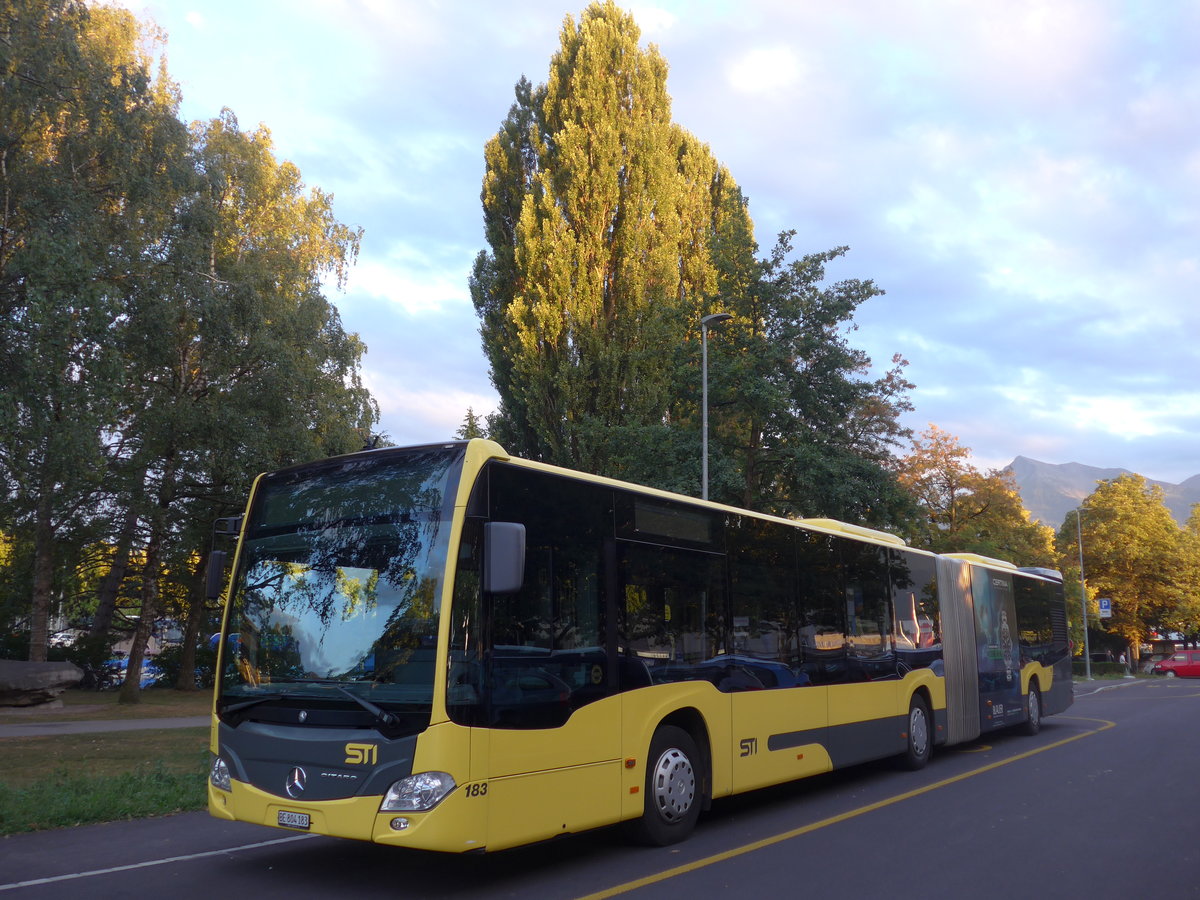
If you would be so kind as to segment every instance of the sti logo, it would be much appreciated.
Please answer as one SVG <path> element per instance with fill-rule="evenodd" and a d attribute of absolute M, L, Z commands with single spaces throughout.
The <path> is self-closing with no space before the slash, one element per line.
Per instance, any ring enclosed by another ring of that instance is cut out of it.
<path fill-rule="evenodd" d="M 377 763 L 377 745 L 362 743 L 347 743 L 344 748 L 346 753 L 345 763 L 352 765 L 373 765 Z"/>

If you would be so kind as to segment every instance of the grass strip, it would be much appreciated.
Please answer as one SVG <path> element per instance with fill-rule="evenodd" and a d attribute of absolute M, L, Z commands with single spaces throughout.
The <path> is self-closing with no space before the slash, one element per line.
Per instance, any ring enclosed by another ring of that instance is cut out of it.
<path fill-rule="evenodd" d="M 169 772 L 158 763 L 150 763 L 122 775 L 94 778 L 62 772 L 49 780 L 41 781 L 24 788 L 16 788 L 0 783 L 0 835 L 128 819 L 150 817 L 203 808 L 206 799 L 203 763 L 191 774 Z"/>
<path fill-rule="evenodd" d="M 134 818 L 142 818 L 204 808 L 206 797 L 208 729 L 190 728 L 4 739 L 0 743 L 4 766 L 0 774 L 0 835 Z"/>

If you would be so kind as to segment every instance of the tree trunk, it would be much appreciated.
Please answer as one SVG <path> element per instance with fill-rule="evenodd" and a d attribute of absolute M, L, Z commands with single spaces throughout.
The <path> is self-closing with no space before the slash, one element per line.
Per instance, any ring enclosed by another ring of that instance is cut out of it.
<path fill-rule="evenodd" d="M 127 661 L 125 678 L 120 690 L 118 702 L 122 704 L 135 704 L 140 702 L 141 674 L 147 644 L 158 614 L 158 584 L 160 564 L 159 559 L 162 539 L 160 527 L 156 521 L 152 526 L 152 533 L 147 545 L 141 593 L 140 614 Z"/>
<path fill-rule="evenodd" d="M 98 590 L 98 605 L 89 633 L 92 636 L 104 635 L 108 633 L 114 616 L 117 598 L 121 584 L 125 577 L 139 519 L 131 507 L 126 513 L 115 551 L 111 568 L 104 578 Z"/>
<path fill-rule="evenodd" d="M 52 490 L 44 484 L 36 506 L 35 519 L 34 564 L 31 605 L 29 661 L 46 662 L 47 658 L 49 612 L 53 587 L 55 537 L 52 519 Z"/>
<path fill-rule="evenodd" d="M 180 658 L 180 669 L 175 688 L 182 691 L 197 691 L 195 675 L 196 661 L 196 653 L 199 630 L 205 614 L 205 579 L 210 551 L 204 551 L 201 555 L 192 579 L 189 595 L 189 611 L 187 617 Z"/>
<path fill-rule="evenodd" d="M 159 579 L 161 572 L 161 553 L 166 531 L 167 513 L 173 499 L 175 465 L 174 454 L 170 453 L 167 457 L 155 507 L 151 510 L 149 536 L 145 552 L 145 560 L 141 593 L 141 607 L 139 619 L 128 658 L 125 679 L 121 689 L 118 702 L 122 704 L 132 704 L 140 702 L 140 675 L 147 645 L 159 612 Z"/>

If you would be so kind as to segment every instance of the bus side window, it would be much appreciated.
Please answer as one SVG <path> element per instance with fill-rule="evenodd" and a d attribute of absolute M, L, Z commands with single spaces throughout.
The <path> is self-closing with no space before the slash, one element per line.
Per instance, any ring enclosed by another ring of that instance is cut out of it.
<path fill-rule="evenodd" d="M 724 558 L 715 554 L 637 543 L 620 542 L 618 550 L 623 614 L 621 621 L 621 644 L 625 655 L 642 661 L 655 683 L 691 680 L 707 680 L 716 684 L 726 677 L 726 664 L 717 657 L 727 652 L 729 633 L 722 589 Z"/>
<path fill-rule="evenodd" d="M 814 532 L 800 532 L 797 538 L 798 614 L 806 623 L 801 630 L 803 645 L 803 671 L 814 684 L 840 683 L 848 679 L 844 592 L 838 550 L 833 536 Z"/>
<path fill-rule="evenodd" d="M 1036 662 L 1046 665 L 1051 665 L 1067 656 L 1068 650 L 1065 621 L 1056 622 L 1054 614 L 1062 608 L 1061 587 L 1050 583 L 1029 578 L 1018 578 L 1015 584 L 1015 609 L 1018 623 L 1021 663 Z"/>
<path fill-rule="evenodd" d="M 812 648 L 806 645 L 805 632 L 810 623 L 808 615 L 798 602 L 795 544 L 795 530 L 787 526 L 746 516 L 730 517 L 726 532 L 729 544 L 731 597 L 730 602 L 732 653 L 740 666 L 755 676 L 765 688 L 782 688 L 809 685 L 812 681 L 803 666 Z"/>
<path fill-rule="evenodd" d="M 490 626 L 486 691 L 490 701 L 489 724 L 507 728 L 542 728 L 562 725 L 575 709 L 608 695 L 609 686 L 602 548 L 612 532 L 612 492 L 608 488 L 514 466 L 495 464 L 489 468 L 490 519 L 524 524 L 526 531 L 525 572 L 520 591 L 486 596 Z"/>
<path fill-rule="evenodd" d="M 892 549 L 890 553 L 890 576 L 893 620 L 892 641 L 901 671 L 935 665 L 942 658 L 940 624 L 940 612 L 937 596 L 934 558 L 908 550 Z"/>
<path fill-rule="evenodd" d="M 469 518 L 465 522 L 457 560 L 451 615 L 449 665 L 447 681 L 447 708 L 452 721 L 464 725 L 484 725 L 483 688 L 483 624 L 480 570 L 482 529 L 480 520 Z"/>

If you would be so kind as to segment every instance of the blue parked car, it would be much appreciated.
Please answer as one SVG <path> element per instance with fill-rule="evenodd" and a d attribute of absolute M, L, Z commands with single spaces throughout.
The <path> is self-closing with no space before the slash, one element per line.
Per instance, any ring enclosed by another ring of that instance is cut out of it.
<path fill-rule="evenodd" d="M 154 663 L 152 659 L 144 658 L 142 664 L 140 678 L 140 687 L 144 689 L 158 683 L 163 677 L 163 673 Z M 114 657 L 106 662 L 106 667 L 111 675 L 113 687 L 119 687 L 125 680 L 128 664 L 127 657 Z"/>

